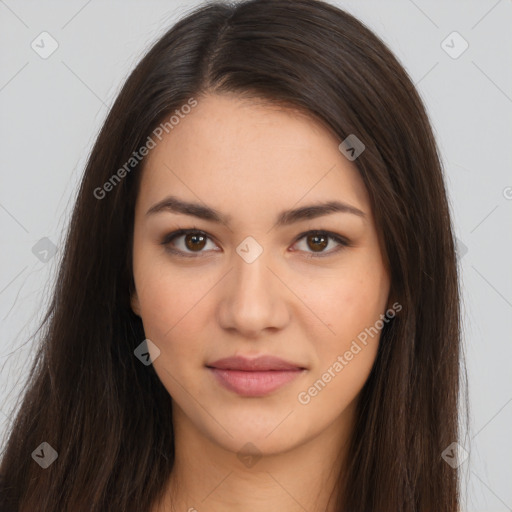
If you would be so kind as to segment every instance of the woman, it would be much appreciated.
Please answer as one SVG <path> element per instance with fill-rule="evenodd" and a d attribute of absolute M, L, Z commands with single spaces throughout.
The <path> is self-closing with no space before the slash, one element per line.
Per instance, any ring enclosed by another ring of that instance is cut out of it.
<path fill-rule="evenodd" d="M 210 3 L 196 9 L 170 29 L 145 56 L 127 80 L 103 126 L 87 164 L 68 233 L 60 273 L 29 385 L 13 425 L 1 465 L 5 510 L 48 511 L 295 510 L 361 512 L 455 512 L 459 503 L 457 470 L 440 455 L 458 437 L 459 299 L 453 234 L 439 156 L 424 106 L 406 72 L 379 38 L 355 18 L 330 4 L 311 0 L 253 0 L 236 4 Z"/>

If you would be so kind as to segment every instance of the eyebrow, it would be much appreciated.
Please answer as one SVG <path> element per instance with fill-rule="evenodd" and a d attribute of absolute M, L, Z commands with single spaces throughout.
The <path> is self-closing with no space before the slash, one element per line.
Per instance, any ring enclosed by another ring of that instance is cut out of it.
<path fill-rule="evenodd" d="M 280 227 L 290 225 L 305 220 L 312 219 L 330 214 L 339 212 L 352 214 L 363 218 L 367 215 L 357 208 L 343 202 L 333 200 L 323 203 L 310 205 L 294 209 L 282 211 L 277 217 L 276 226 Z M 223 214 L 216 209 L 197 203 L 188 202 L 173 196 L 168 196 L 154 205 L 146 212 L 146 216 L 156 214 L 162 212 L 168 212 L 193 216 L 205 220 L 219 223 L 223 223 L 229 226 L 232 216 Z"/>

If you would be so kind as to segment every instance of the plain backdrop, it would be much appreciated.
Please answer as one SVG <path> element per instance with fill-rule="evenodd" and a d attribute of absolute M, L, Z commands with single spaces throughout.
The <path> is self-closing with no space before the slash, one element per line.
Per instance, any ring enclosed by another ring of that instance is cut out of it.
<path fill-rule="evenodd" d="M 512 1 L 431 1 L 423 0 L 337 1 L 332 3 L 352 13 L 384 39 L 408 71 L 426 105 L 441 150 L 459 245 L 459 261 L 463 291 L 464 339 L 469 386 L 471 423 L 464 446 L 471 456 L 461 466 L 464 475 L 463 490 L 468 497 L 463 510 L 470 512 L 512 512 L 512 381 L 510 363 L 512 356 L 512 241 Z M 0 42 L 2 59 L 0 69 L 0 141 L 0 216 L 2 249 L 0 253 L 0 436 L 4 436 L 21 386 L 27 377 L 34 350 L 31 337 L 44 311 L 59 261 L 61 244 L 85 161 L 105 116 L 124 80 L 150 45 L 180 17 L 198 3 L 190 1 L 119 1 L 79 0 L 55 2 L 0 0 Z M 41 56 L 57 45 L 51 56 Z"/>

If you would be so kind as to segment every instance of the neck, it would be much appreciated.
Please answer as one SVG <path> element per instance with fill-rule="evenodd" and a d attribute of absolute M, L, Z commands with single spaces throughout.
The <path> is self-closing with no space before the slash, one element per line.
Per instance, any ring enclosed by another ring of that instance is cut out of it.
<path fill-rule="evenodd" d="M 336 499 L 343 474 L 342 465 L 346 459 L 347 440 L 349 436 L 348 430 L 342 426 L 347 424 L 346 415 L 316 437 L 305 441 L 293 449 L 283 453 L 247 455 L 238 454 L 224 448 L 199 432 L 178 406 L 173 411 L 173 422 L 175 426 L 175 463 L 165 495 L 155 512 L 173 512 L 177 511 L 198 512 L 218 510 L 225 512 L 305 512 L 335 512 Z"/>

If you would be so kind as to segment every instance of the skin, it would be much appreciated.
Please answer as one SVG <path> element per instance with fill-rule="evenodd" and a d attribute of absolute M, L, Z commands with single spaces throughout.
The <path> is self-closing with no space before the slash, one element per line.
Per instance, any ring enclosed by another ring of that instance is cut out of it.
<path fill-rule="evenodd" d="M 160 350 L 152 365 L 173 399 L 176 463 L 163 499 L 153 508 L 152 512 L 177 510 L 267 512 L 326 511 L 329 496 L 339 479 L 335 473 L 344 467 L 346 446 L 353 427 L 358 397 L 374 363 L 379 341 L 378 334 L 305 405 L 297 397 L 313 385 L 349 348 L 355 338 L 384 314 L 389 304 L 390 278 L 383 258 L 366 188 L 355 166 L 337 149 L 341 140 L 323 125 L 302 113 L 225 93 L 198 98 L 198 105 L 176 125 L 148 155 L 136 204 L 133 251 L 133 270 L 136 290 L 131 299 L 133 311 L 142 318 L 146 335 Z M 307 368 L 299 377 L 265 397 L 242 397 L 218 384 L 205 364 L 233 355 L 255 356 L 268 353 Z M 339 212 L 281 227 L 274 225 L 280 211 L 328 201 L 340 200 L 362 211 L 364 216 Z M 228 225 L 168 211 L 146 216 L 147 210 L 170 194 L 189 201 L 207 205 L 232 218 Z M 196 257 L 181 257 L 169 252 L 161 243 L 164 236 L 182 227 L 205 231 L 207 243 L 186 245 L 186 235 L 180 236 L 168 245 Z M 325 230 L 344 236 L 351 244 L 345 247 L 332 239 L 322 251 L 312 237 L 298 235 L 309 230 Z M 251 264 L 245 261 L 235 250 L 250 235 L 264 250 Z M 237 455 L 247 443 L 252 443 L 260 458 L 244 464 Z"/>

